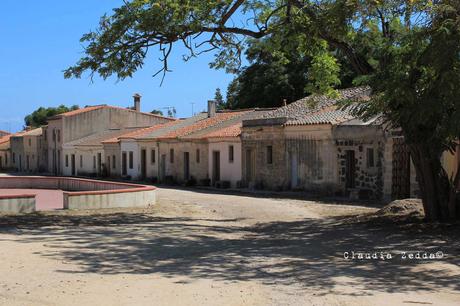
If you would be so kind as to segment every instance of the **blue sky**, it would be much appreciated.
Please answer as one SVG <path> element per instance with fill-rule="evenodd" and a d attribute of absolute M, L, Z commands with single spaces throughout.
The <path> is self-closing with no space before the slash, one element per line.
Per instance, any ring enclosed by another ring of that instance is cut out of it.
<path fill-rule="evenodd" d="M 41 106 L 78 105 L 110 104 L 124 107 L 132 104 L 132 93 L 139 92 L 142 96 L 142 111 L 149 111 L 169 106 L 176 107 L 179 117 L 191 116 L 193 102 L 196 111 L 205 109 L 207 100 L 213 98 L 215 90 L 219 86 L 224 93 L 233 76 L 224 72 L 210 69 L 208 64 L 212 59 L 212 54 L 203 55 L 184 64 L 181 56 L 186 50 L 176 47 L 176 52 L 171 56 L 170 67 L 174 72 L 168 74 L 161 88 L 160 77 L 151 78 L 160 67 L 157 54 L 151 53 L 147 65 L 132 78 L 119 82 L 115 79 L 103 80 L 95 77 L 93 84 L 86 76 L 81 79 L 64 80 L 62 71 L 77 61 L 82 54 L 83 49 L 79 41 L 82 34 L 96 28 L 100 17 L 105 13 L 109 13 L 123 1 L 116 0 L 81 0 L 75 1 L 37 0 L 2 0 L 2 8 L 0 12 L 0 36 L 2 43 L 0 50 L 0 130 L 18 131 L 22 128 L 24 116 Z"/>

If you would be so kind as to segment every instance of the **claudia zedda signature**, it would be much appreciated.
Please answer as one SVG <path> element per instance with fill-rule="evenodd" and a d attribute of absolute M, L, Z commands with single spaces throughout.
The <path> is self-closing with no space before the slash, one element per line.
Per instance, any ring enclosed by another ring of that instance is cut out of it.
<path fill-rule="evenodd" d="M 430 252 L 424 251 L 386 251 L 365 251 L 367 252 L 359 251 L 346 251 L 342 253 L 345 260 L 352 260 L 356 261 L 367 260 L 388 260 L 397 259 L 410 261 L 413 260 L 439 260 L 444 259 L 446 255 L 441 251 Z"/>

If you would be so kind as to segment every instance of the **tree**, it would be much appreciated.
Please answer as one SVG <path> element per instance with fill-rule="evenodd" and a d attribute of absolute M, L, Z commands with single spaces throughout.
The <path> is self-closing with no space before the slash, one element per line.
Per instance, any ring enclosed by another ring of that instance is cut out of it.
<path fill-rule="evenodd" d="M 249 65 L 238 70 L 235 78 L 229 85 L 227 91 L 227 104 L 229 108 L 274 107 L 282 106 L 284 101 L 292 102 L 304 97 L 314 89 L 310 80 L 309 70 L 312 64 L 311 58 L 308 53 L 302 51 L 302 40 L 293 36 L 278 34 L 258 40 L 251 40 L 245 54 Z M 341 68 L 340 79 L 337 85 L 342 88 L 351 87 L 354 74 L 342 56 L 337 57 Z"/>
<path fill-rule="evenodd" d="M 167 116 L 171 118 L 175 118 L 176 116 L 176 111 L 175 107 L 168 107 L 167 112 Z"/>
<path fill-rule="evenodd" d="M 63 113 L 79 109 L 79 106 L 75 105 L 70 107 L 63 105 L 56 107 L 47 107 L 49 108 L 40 107 L 32 113 L 28 115 L 24 118 L 25 125 L 34 128 L 36 128 L 47 124 L 48 118 Z"/>
<path fill-rule="evenodd" d="M 217 109 L 221 110 L 226 108 L 226 104 L 221 93 L 221 92 L 220 88 L 217 88 L 215 92 L 214 100 L 216 103 Z"/>
<path fill-rule="evenodd" d="M 339 85 L 343 68 L 339 59 L 343 58 L 354 73 L 353 84 L 371 84 L 375 97 L 354 110 L 364 117 L 381 113 L 392 127 L 401 129 L 412 155 L 419 180 L 426 216 L 430 220 L 444 220 L 458 216 L 459 207 L 454 202 L 458 177 L 450 181 L 440 163 L 440 155 L 447 149 L 452 149 L 459 136 L 459 113 L 458 85 L 460 81 L 459 37 L 460 3 L 456 0 L 393 0 L 387 1 L 365 0 L 287 0 L 271 1 L 259 0 L 191 1 L 173 0 L 131 0 L 114 11 L 113 15 L 103 17 L 98 30 L 83 36 L 82 41 L 86 43 L 85 56 L 74 66 L 65 70 L 65 77 L 80 77 L 84 71 L 100 74 L 104 79 L 114 74 L 121 79 L 129 77 L 143 65 L 148 50 L 157 47 L 162 55 L 162 67 L 157 73 L 169 72 L 168 60 L 174 45 L 181 43 L 187 48 L 186 60 L 203 52 L 216 51 L 211 67 L 224 68 L 231 73 L 240 70 L 241 56 L 250 41 L 284 36 L 286 42 L 295 41 L 299 44 L 298 51 L 310 58 L 310 64 L 306 68 L 309 83 L 306 89 L 312 93 L 320 92 L 335 95 L 335 88 Z"/>
<path fill-rule="evenodd" d="M 157 115 L 164 116 L 163 112 L 160 110 L 154 110 L 150 113 Z"/>

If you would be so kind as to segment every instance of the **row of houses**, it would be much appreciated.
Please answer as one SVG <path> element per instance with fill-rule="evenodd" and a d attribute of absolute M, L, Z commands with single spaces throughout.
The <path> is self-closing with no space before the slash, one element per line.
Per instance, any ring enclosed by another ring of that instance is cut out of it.
<path fill-rule="evenodd" d="M 10 135 L 0 135 L 0 169 L 70 176 L 86 176 L 120 178 L 145 181 L 238 188 L 243 187 L 276 190 L 306 190 L 322 193 L 347 195 L 357 198 L 374 198 L 381 199 L 402 198 L 418 195 L 416 177 L 408 149 L 398 131 L 387 130 L 377 117 L 368 121 L 362 121 L 337 105 L 343 99 L 351 100 L 370 99 L 370 89 L 365 87 L 340 90 L 338 99 L 317 95 L 308 97 L 276 109 L 216 110 L 216 103 L 208 101 L 208 110 L 192 117 L 178 120 L 141 112 L 139 95 L 134 95 L 134 107 L 129 109 L 103 105 L 88 107 L 49 118 L 47 126 Z M 460 158 L 458 153 L 443 158 L 447 171 L 453 172 Z"/>

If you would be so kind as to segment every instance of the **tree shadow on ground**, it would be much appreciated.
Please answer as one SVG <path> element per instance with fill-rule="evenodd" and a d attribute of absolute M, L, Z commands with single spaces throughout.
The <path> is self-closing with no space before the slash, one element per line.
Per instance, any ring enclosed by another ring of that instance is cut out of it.
<path fill-rule="evenodd" d="M 38 255 L 77 264 L 80 270 L 61 270 L 62 273 L 137 274 L 160 274 L 166 277 L 187 277 L 191 279 L 208 279 L 230 281 L 254 280 L 267 284 L 279 284 L 296 285 L 320 294 L 336 293 L 354 295 L 368 295 L 370 291 L 393 292 L 452 290 L 460 290 L 459 272 L 460 228 L 459 224 L 443 225 L 399 222 L 389 223 L 371 219 L 361 221 L 348 218 L 310 219 L 293 222 L 275 222 L 248 227 L 239 225 L 238 220 L 201 219 L 174 217 L 168 218 L 145 214 L 131 214 L 118 213 L 95 216 L 38 216 L 0 217 L 0 232 L 21 235 L 17 240 L 23 243 L 42 242 L 47 248 Z M 391 260 L 372 260 L 356 261 L 343 259 L 343 252 L 348 251 L 442 251 L 446 255 L 434 265 L 431 261 L 406 260 L 396 257 Z M 336 292 L 338 284 L 355 288 L 349 292 Z"/>

